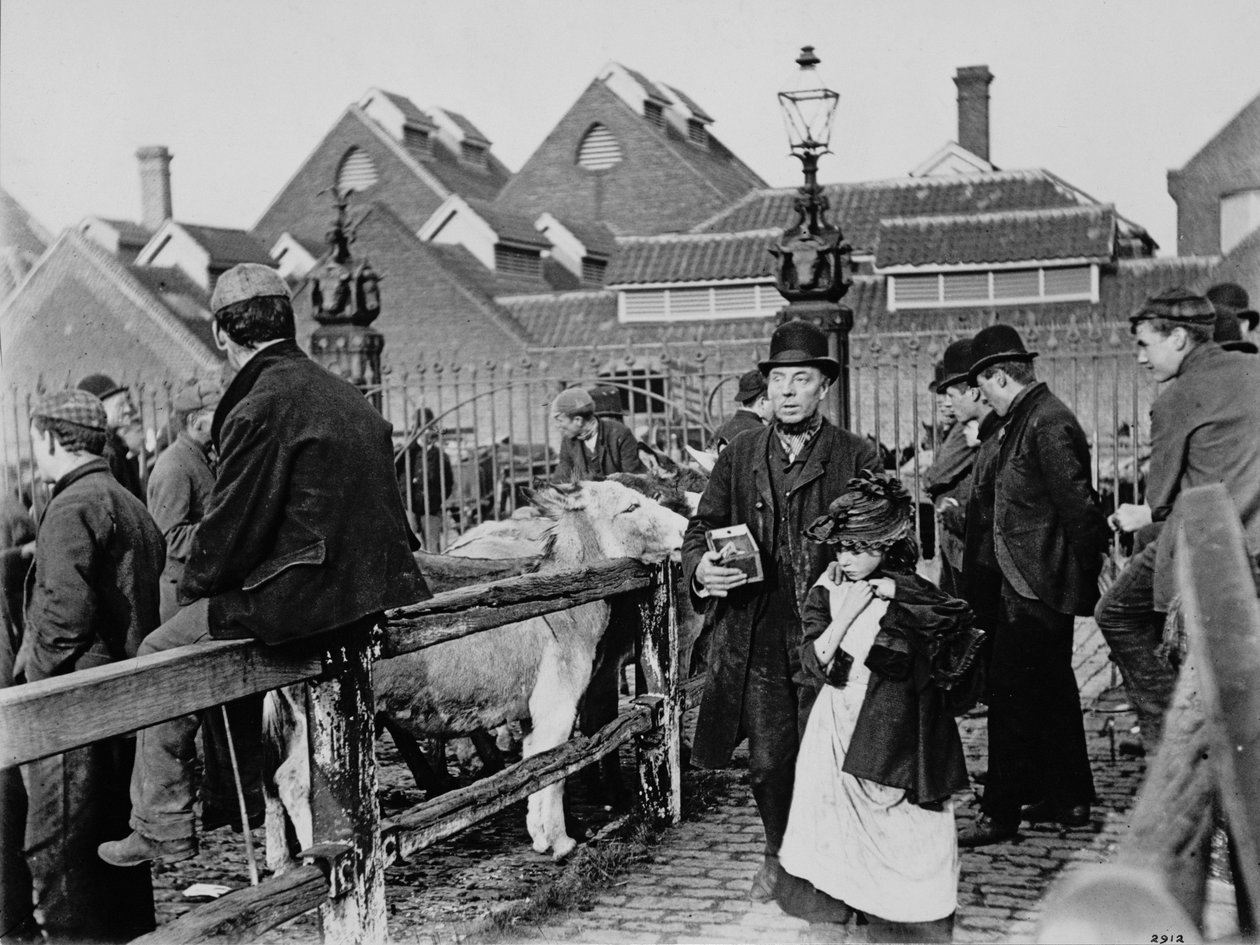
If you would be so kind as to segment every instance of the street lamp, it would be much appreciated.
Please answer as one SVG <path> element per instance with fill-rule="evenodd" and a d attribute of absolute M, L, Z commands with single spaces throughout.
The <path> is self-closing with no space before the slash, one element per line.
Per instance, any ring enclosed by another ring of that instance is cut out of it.
<path fill-rule="evenodd" d="M 775 275 L 776 287 L 789 304 L 778 313 L 778 323 L 798 318 L 811 321 L 827 333 L 832 356 L 840 362 L 841 372 L 829 398 L 836 421 L 847 428 L 849 421 L 849 375 L 848 336 L 853 320 L 852 310 L 838 303 L 852 285 L 847 266 L 851 247 L 843 240 L 842 230 L 827 219 L 829 202 L 817 180 L 818 160 L 829 148 L 839 94 L 826 86 L 818 72 L 819 59 L 811 46 L 803 46 L 796 62 L 799 68 L 778 98 L 792 155 L 801 160 L 804 178 L 793 205 L 798 218 L 769 250 L 778 260 Z"/>

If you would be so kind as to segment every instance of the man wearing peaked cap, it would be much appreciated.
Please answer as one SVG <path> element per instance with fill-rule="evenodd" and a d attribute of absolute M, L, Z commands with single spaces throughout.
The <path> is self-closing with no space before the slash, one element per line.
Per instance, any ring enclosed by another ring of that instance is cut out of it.
<path fill-rule="evenodd" d="M 16 682 L 33 682 L 134 657 L 144 638 L 160 624 L 158 580 L 164 557 L 162 536 L 142 503 L 112 476 L 102 455 L 108 435 L 106 410 L 96 396 L 83 390 L 64 390 L 42 397 L 32 409 L 31 440 L 38 474 L 52 485 L 52 497 L 41 515 L 33 565 L 27 576 L 23 639 L 13 667 Z M 102 863 L 93 855 L 97 844 L 125 829 L 131 741 L 116 737 L 21 766 L 28 802 L 24 849 L 43 933 L 52 941 L 125 941 L 154 928 L 154 907 L 148 870 L 123 870 Z"/>
<path fill-rule="evenodd" d="M 774 412 L 772 425 L 736 437 L 716 459 L 708 485 L 683 539 L 683 570 L 698 609 L 714 608 L 709 668 L 695 733 L 692 762 L 701 767 L 726 768 L 738 743 L 748 738 L 750 783 L 765 832 L 765 859 L 754 880 L 752 895 L 755 900 L 769 899 L 783 874 L 778 858 L 791 800 L 800 730 L 812 704 L 813 688 L 794 680 L 800 668 L 801 614 L 806 595 L 831 558 L 826 547 L 806 541 L 804 531 L 863 469 L 883 472 L 872 442 L 828 423 L 818 410 L 824 396 L 839 374 L 839 363 L 828 356 L 826 336 L 814 325 L 794 320 L 774 330 L 768 358 L 760 363 Z M 726 566 L 718 554 L 708 549 L 707 532 L 733 525 L 746 525 L 760 551 L 764 580 L 749 584 L 746 571 Z"/>
<path fill-rule="evenodd" d="M 1021 820 L 1053 820 L 1078 827 L 1088 823 L 1094 792 L 1072 659 L 1074 616 L 1090 616 L 1098 599 L 1097 581 L 1109 536 L 1092 482 L 1089 443 L 1075 415 L 1035 376 L 1034 357 L 1013 327 L 997 323 L 980 331 L 973 340 L 969 378 L 1006 423 L 1002 431 L 994 490 L 993 546 L 1002 581 L 990 663 L 989 770 L 981 817 L 959 836 L 960 846 L 971 847 L 1000 842 L 1014 836 Z M 1039 801 L 1024 811 L 1020 805 L 1030 800 Z"/>
<path fill-rule="evenodd" d="M 1208 300 L 1178 286 L 1150 298 L 1130 319 L 1139 362 L 1163 386 L 1151 409 L 1151 455 L 1145 505 L 1122 504 L 1111 518 L 1112 527 L 1128 532 L 1153 524 L 1160 525 L 1158 537 L 1135 555 L 1098 604 L 1095 615 L 1138 713 L 1144 747 L 1152 753 L 1162 734 L 1163 717 L 1170 701 L 1176 674 L 1158 655 L 1167 608 L 1175 592 L 1175 539 L 1181 514 L 1180 495 L 1191 487 L 1219 482 L 1226 488 L 1240 516 L 1249 552 L 1260 552 L 1260 358 L 1223 349 L 1212 341 L 1218 312 Z"/>
<path fill-rule="evenodd" d="M 383 611 L 429 596 L 411 553 L 418 543 L 407 525 L 394 470 L 392 428 L 355 387 L 312 362 L 296 344 L 293 309 L 287 285 L 274 269 L 245 263 L 221 275 L 211 296 L 213 336 L 237 372 L 215 409 L 208 434 L 218 453 L 218 474 L 188 548 L 175 598 L 182 608 L 146 640 L 141 653 L 158 652 L 209 638 L 256 638 L 271 646 L 337 630 L 339 637 L 364 640 Z M 124 839 L 102 844 L 97 852 L 108 863 L 123 865 L 186 859 L 197 852 L 192 796 L 194 745 L 200 719 L 186 716 L 140 731 L 131 787 L 133 832 Z"/>
<path fill-rule="evenodd" d="M 748 430 L 761 430 L 773 417 L 773 411 L 769 402 L 765 377 L 759 368 L 743 374 L 739 379 L 735 400 L 740 405 L 735 414 L 718 429 L 714 436 L 712 449 L 716 452 L 720 452 L 739 434 Z"/>
<path fill-rule="evenodd" d="M 621 472 L 644 474 L 647 470 L 639 456 L 638 443 L 633 434 L 624 424 L 612 419 L 596 416 L 596 406 L 592 395 L 585 388 L 573 387 L 562 391 L 551 404 L 552 419 L 561 434 L 560 452 L 555 476 L 558 481 L 574 481 Z"/>

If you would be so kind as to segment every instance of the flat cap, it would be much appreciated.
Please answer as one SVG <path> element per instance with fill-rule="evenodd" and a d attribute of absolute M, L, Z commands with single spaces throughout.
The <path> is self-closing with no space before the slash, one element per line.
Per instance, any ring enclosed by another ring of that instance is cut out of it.
<path fill-rule="evenodd" d="M 216 407 L 221 398 L 223 393 L 221 386 L 215 382 L 206 380 L 197 380 L 187 384 L 176 393 L 172 403 L 174 410 L 180 413 L 184 413 Z"/>
<path fill-rule="evenodd" d="M 102 400 L 119 393 L 126 391 L 127 387 L 120 385 L 112 378 L 107 375 L 97 373 L 89 375 L 81 379 L 76 386 L 79 390 L 87 392 Z"/>
<path fill-rule="evenodd" d="M 735 400 L 740 403 L 746 405 L 756 400 L 767 392 L 767 383 L 764 375 L 758 369 L 747 372 L 740 377 Z"/>
<path fill-rule="evenodd" d="M 235 266 L 220 276 L 216 283 L 210 302 L 211 311 L 216 312 L 232 304 L 260 297 L 280 296 L 291 300 L 291 294 L 287 284 L 274 268 L 256 263 L 243 263 Z"/>
<path fill-rule="evenodd" d="M 587 412 L 593 413 L 595 408 L 594 400 L 586 389 L 574 386 L 563 391 L 552 401 L 552 414 L 570 415 Z"/>
<path fill-rule="evenodd" d="M 87 428 L 103 431 L 107 430 L 107 420 L 104 407 L 99 398 L 90 392 L 78 389 L 66 389 L 45 395 L 34 405 L 30 416 L 66 421 Z"/>
<path fill-rule="evenodd" d="M 1183 287 L 1173 287 L 1148 298 L 1139 310 L 1128 318 L 1132 325 L 1156 318 L 1185 325 L 1198 325 L 1210 328 L 1215 327 L 1216 311 L 1211 302 Z"/>

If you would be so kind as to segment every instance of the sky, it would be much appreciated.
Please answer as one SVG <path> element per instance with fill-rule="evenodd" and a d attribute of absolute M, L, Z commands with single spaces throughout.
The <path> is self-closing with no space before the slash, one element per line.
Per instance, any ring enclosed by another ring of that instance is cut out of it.
<path fill-rule="evenodd" d="M 1166 172 L 1181 166 L 1260 91 L 1260 3 L 1255 0 L 864 0 L 621 0 L 13 0 L 0 4 L 0 183 L 53 233 L 90 215 L 139 220 L 138 146 L 161 144 L 171 149 L 175 217 L 188 223 L 250 228 L 347 106 L 373 85 L 465 114 L 492 140 L 494 153 L 516 171 L 610 59 L 682 89 L 715 118 L 712 132 L 772 186 L 799 184 L 799 165 L 789 157 L 774 94 L 789 81 L 800 45 L 815 45 L 824 78 L 841 95 L 832 147 L 819 168 L 823 182 L 901 177 L 957 135 L 954 72 L 958 66 L 987 64 L 991 70 L 991 161 L 1005 169 L 1044 167 L 1150 230 L 1166 254 L 1175 254 L 1175 206 L 1166 191 Z"/>

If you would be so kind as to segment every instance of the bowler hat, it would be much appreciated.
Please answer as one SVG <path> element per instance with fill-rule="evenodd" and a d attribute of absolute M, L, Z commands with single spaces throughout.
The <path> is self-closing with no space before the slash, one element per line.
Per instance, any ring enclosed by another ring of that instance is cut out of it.
<path fill-rule="evenodd" d="M 31 410 L 31 416 L 64 421 L 94 430 L 105 431 L 107 427 L 106 413 L 100 399 L 93 393 L 80 389 L 65 389 L 48 394 L 42 397 Z"/>
<path fill-rule="evenodd" d="M 970 384 L 968 375 L 973 361 L 973 341 L 969 337 L 951 343 L 945 350 L 940 364 L 942 376 L 937 380 L 937 391 L 942 392 L 955 385 Z"/>
<path fill-rule="evenodd" d="M 1220 283 L 1209 288 L 1205 294 L 1218 313 L 1225 310 L 1236 318 L 1245 318 L 1248 323 L 1248 331 L 1254 331 L 1260 322 L 1260 313 L 1251 308 L 1248 294 L 1244 288 L 1234 283 Z"/>
<path fill-rule="evenodd" d="M 1030 362 L 1039 354 L 1027 351 L 1017 330 L 1012 326 L 999 323 L 987 327 L 978 332 L 971 342 L 972 361 L 968 371 L 968 380 L 974 387 L 981 372 L 994 364 L 1009 361 Z"/>
<path fill-rule="evenodd" d="M 552 413 L 570 416 L 583 413 L 594 413 L 594 401 L 589 392 L 581 387 L 573 387 L 563 391 L 552 401 Z"/>
<path fill-rule="evenodd" d="M 618 388 L 610 385 L 601 385 L 587 389 L 594 404 L 594 411 L 598 415 L 621 417 L 624 413 Z"/>
<path fill-rule="evenodd" d="M 933 378 L 928 384 L 928 388 L 929 392 L 935 394 L 940 393 L 944 393 L 944 389 L 941 385 L 941 381 L 945 378 L 943 363 L 938 361 L 933 365 Z"/>
<path fill-rule="evenodd" d="M 756 400 L 767 392 L 765 377 L 760 370 L 751 370 L 740 377 L 735 400 L 740 403 L 746 405 Z"/>
<path fill-rule="evenodd" d="M 269 266 L 253 263 L 243 263 L 235 266 L 221 275 L 218 279 L 211 297 L 210 308 L 213 314 L 230 305 L 255 298 L 277 296 L 291 299 L 291 295 L 287 284 L 277 271 Z"/>
<path fill-rule="evenodd" d="M 1214 327 L 1216 320 L 1216 310 L 1209 300 L 1183 287 L 1179 286 L 1167 289 L 1148 298 L 1140 308 L 1128 318 L 1132 327 L 1142 321 L 1158 319 L 1183 325 L 1196 325 L 1204 327 Z"/>
<path fill-rule="evenodd" d="M 831 381 L 835 381 L 840 372 L 840 363 L 829 356 L 826 336 L 818 327 L 800 319 L 785 322 L 776 329 L 771 337 L 769 358 L 758 363 L 758 368 L 764 374 L 768 374 L 773 368 L 798 366 L 818 368 Z"/>
<path fill-rule="evenodd" d="M 1213 332 L 1213 340 L 1225 350 L 1254 354 L 1260 350 L 1253 342 L 1243 340 L 1238 318 L 1234 313 L 1226 308 L 1218 306 L 1216 310 L 1216 319 Z"/>
<path fill-rule="evenodd" d="M 120 385 L 109 376 L 102 374 L 91 374 L 80 380 L 76 386 L 78 390 L 87 392 L 102 400 L 127 390 L 126 386 Z"/>

